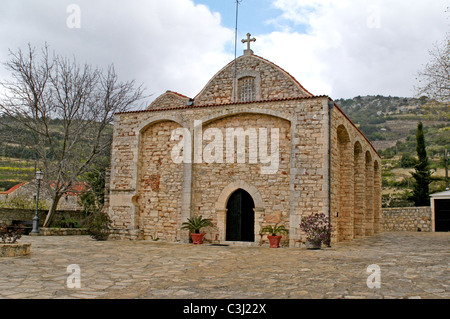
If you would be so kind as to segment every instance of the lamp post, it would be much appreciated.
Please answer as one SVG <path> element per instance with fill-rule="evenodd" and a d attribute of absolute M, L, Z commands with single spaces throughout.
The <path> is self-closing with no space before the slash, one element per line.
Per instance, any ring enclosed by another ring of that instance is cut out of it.
<path fill-rule="evenodd" d="M 44 174 L 40 169 L 37 171 L 36 172 L 37 188 L 36 205 L 36 209 L 35 216 L 33 219 L 33 227 L 31 233 L 32 234 L 38 234 L 39 232 L 39 222 L 38 211 L 39 197 L 40 183 L 44 176 Z"/>
<path fill-rule="evenodd" d="M 444 157 L 445 165 L 445 174 L 446 186 L 446 190 L 449 190 L 449 186 L 448 173 L 448 169 L 449 153 L 447 149 L 446 148 Z"/>

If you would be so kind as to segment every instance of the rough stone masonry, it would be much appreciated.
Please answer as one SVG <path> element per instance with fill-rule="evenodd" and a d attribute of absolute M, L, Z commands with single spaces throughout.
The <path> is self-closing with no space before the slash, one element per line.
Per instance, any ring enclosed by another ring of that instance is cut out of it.
<path fill-rule="evenodd" d="M 256 245 L 261 241 L 260 230 L 267 224 L 277 222 L 291 231 L 283 237 L 285 246 L 293 246 L 304 238 L 299 226 L 302 217 L 321 211 L 331 217 L 332 243 L 370 235 L 381 231 L 381 159 L 369 141 L 346 116 L 330 97 L 313 95 L 288 73 L 273 63 L 253 54 L 253 50 L 246 50 L 244 55 L 231 62 L 218 72 L 195 97 L 191 98 L 169 90 L 157 98 L 146 110 L 120 113 L 115 115 L 108 214 L 119 237 L 133 239 L 156 239 L 172 242 L 188 242 L 188 232 L 181 230 L 181 224 L 191 216 L 201 215 L 212 220 L 214 227 L 206 229 L 206 240 L 218 243 L 231 243 L 228 233 L 241 234 L 250 232 L 252 240 L 246 240 L 247 245 Z M 220 147 L 226 145 L 225 137 L 230 129 L 243 131 L 245 136 L 236 136 L 235 158 L 221 151 Z M 186 161 L 173 161 L 174 148 L 180 145 L 181 137 L 174 138 L 174 132 L 185 131 L 192 149 L 184 148 L 181 155 Z M 260 153 L 276 154 L 276 171 L 266 174 L 261 169 L 271 164 L 260 160 Z M 195 123 L 201 123 L 203 135 L 199 145 L 194 149 Z M 198 150 L 213 157 L 215 162 L 194 160 Z M 267 131 L 267 147 L 261 144 L 261 134 L 253 138 L 249 132 L 263 132 Z M 237 197 L 237 191 L 245 192 L 247 199 L 243 202 Z M 278 132 L 277 140 L 271 140 L 271 132 Z M 245 155 L 244 163 L 235 159 L 240 157 Z"/>

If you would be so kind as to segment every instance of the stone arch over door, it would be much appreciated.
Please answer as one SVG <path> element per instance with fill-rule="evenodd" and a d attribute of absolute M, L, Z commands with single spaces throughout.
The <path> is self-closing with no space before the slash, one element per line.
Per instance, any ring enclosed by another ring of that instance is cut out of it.
<path fill-rule="evenodd" d="M 260 226 L 263 219 L 263 215 L 265 210 L 263 201 L 260 193 L 256 187 L 245 182 L 246 181 L 238 180 L 227 185 L 222 191 L 216 202 L 215 208 L 217 219 L 217 226 L 219 233 L 219 241 L 226 241 L 226 227 L 227 207 L 228 201 L 232 194 L 241 189 L 245 191 L 250 195 L 253 200 L 254 206 L 254 224 L 255 242 L 260 230 Z"/>
<path fill-rule="evenodd" d="M 337 218 L 337 241 L 340 241 L 353 239 L 354 225 L 354 152 L 348 131 L 344 125 L 340 125 L 337 129 L 339 165 L 339 176 L 338 174 L 339 181 L 338 194 L 339 202 Z"/>

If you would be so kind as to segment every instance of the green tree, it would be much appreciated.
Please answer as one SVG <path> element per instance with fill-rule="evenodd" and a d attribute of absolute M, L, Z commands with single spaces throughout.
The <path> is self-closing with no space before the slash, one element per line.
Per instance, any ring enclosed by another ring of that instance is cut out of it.
<path fill-rule="evenodd" d="M 415 206 L 430 206 L 429 193 L 429 186 L 431 182 L 431 171 L 429 168 L 429 163 L 426 148 L 422 122 L 419 122 L 418 125 L 416 138 L 417 144 L 416 148 L 418 159 L 414 167 L 416 171 L 411 173 L 415 181 L 413 188 L 413 192 L 410 199 L 414 201 Z"/>
<path fill-rule="evenodd" d="M 91 213 L 96 212 L 102 210 L 104 205 L 105 187 L 105 175 L 107 167 L 105 160 L 99 163 L 88 172 L 83 175 L 82 179 L 86 186 L 79 198 L 79 202 L 83 207 L 86 213 Z"/>

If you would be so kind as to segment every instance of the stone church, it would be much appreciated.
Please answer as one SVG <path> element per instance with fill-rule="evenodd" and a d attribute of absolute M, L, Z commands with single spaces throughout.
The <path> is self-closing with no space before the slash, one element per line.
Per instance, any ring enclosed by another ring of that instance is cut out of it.
<path fill-rule="evenodd" d="M 312 95 L 290 74 L 275 64 L 254 54 L 250 47 L 251 38 L 247 36 L 247 48 L 243 55 L 232 61 L 217 73 L 194 98 L 170 91 L 161 95 L 145 110 L 115 114 L 108 213 L 113 221 L 113 227 L 120 238 L 137 239 L 156 239 L 171 242 L 188 242 L 189 235 L 180 225 L 190 217 L 198 214 L 212 220 L 214 226 L 207 229 L 205 239 L 213 243 L 258 245 L 260 241 L 260 229 L 268 224 L 280 223 L 291 231 L 284 238 L 284 245 L 293 247 L 305 237 L 299 226 L 302 217 L 319 211 L 330 217 L 332 228 L 332 243 L 370 235 L 381 231 L 381 158 L 369 141 L 330 97 Z"/>

